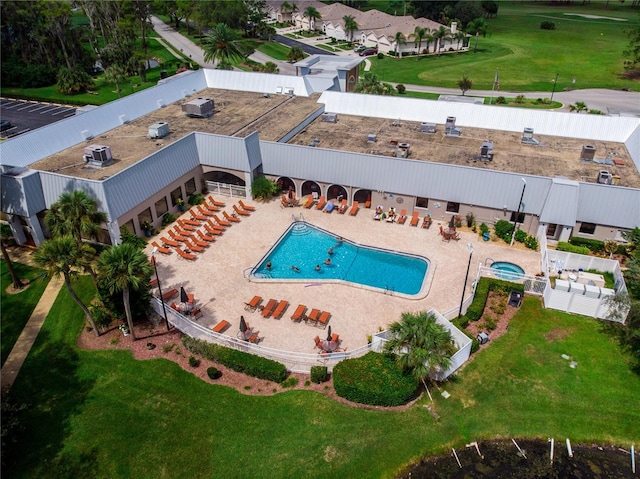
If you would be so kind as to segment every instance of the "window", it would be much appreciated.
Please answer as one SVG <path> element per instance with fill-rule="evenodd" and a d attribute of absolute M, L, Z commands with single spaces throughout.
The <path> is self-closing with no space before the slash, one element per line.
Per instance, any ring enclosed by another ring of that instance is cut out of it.
<path fill-rule="evenodd" d="M 518 216 L 517 222 L 520 223 L 524 223 L 525 218 L 525 214 L 524 212 L 520 212 Z M 516 221 L 516 212 L 512 212 L 510 221 L 512 222 Z"/>
<path fill-rule="evenodd" d="M 579 232 L 585 234 L 593 234 L 595 233 L 596 225 L 592 223 L 589 223 L 583 222 L 580 227 Z"/>
<path fill-rule="evenodd" d="M 132 234 L 135 234 L 135 231 L 133 219 L 130 220 L 121 226 L 124 228 Z"/>
<path fill-rule="evenodd" d="M 146 223 L 151 224 L 152 222 L 152 217 L 151 210 L 152 209 L 148 208 L 138 215 L 138 221 L 141 229 L 143 229 L 143 225 Z"/>
<path fill-rule="evenodd" d="M 168 210 L 168 206 L 166 198 L 166 196 L 155 202 L 156 215 L 158 218 L 165 214 Z"/>
<path fill-rule="evenodd" d="M 185 183 L 185 189 L 187 196 L 189 196 L 196 192 L 196 185 L 194 177 Z"/>
<path fill-rule="evenodd" d="M 179 199 L 183 199 L 182 196 L 182 191 L 180 187 L 178 187 L 170 193 L 172 206 L 176 206 L 177 204 L 177 200 Z"/>
<path fill-rule="evenodd" d="M 428 208 L 428 202 L 429 202 L 428 198 L 418 197 L 416 199 L 416 207 L 423 208 Z"/>
<path fill-rule="evenodd" d="M 546 236 L 550 238 L 555 238 L 556 233 L 557 229 L 557 224 L 548 224 L 547 227 Z"/>
<path fill-rule="evenodd" d="M 447 205 L 446 211 L 452 213 L 458 213 L 460 208 L 460 204 L 456 202 L 448 202 Z"/>

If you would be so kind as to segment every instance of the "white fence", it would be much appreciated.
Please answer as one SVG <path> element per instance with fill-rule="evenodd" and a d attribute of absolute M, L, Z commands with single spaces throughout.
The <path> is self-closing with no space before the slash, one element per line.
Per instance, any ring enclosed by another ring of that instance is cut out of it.
<path fill-rule="evenodd" d="M 210 181 L 206 181 L 206 184 L 208 192 L 215 195 L 220 195 L 224 196 L 246 198 L 246 186 L 235 185 Z"/>
<path fill-rule="evenodd" d="M 525 293 L 533 294 L 541 296 L 544 292 L 548 282 L 545 277 L 540 277 L 493 269 L 485 266 L 480 266 L 478 274 L 478 279 L 481 277 L 486 277 L 498 279 L 520 284 L 523 284 Z"/>

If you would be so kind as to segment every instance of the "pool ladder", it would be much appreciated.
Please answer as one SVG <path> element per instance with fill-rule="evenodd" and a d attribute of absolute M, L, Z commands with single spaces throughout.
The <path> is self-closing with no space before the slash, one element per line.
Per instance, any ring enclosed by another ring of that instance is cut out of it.
<path fill-rule="evenodd" d="M 491 258 L 487 257 L 484 262 L 485 267 L 487 264 L 487 262 L 491 262 L 488 264 L 491 264 L 495 262 L 495 260 Z"/>

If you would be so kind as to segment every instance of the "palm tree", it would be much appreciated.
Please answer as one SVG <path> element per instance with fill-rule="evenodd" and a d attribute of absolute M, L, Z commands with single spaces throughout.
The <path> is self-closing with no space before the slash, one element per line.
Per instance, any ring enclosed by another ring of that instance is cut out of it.
<path fill-rule="evenodd" d="M 487 23 L 484 18 L 479 17 L 469 22 L 467 26 L 467 32 L 470 34 L 475 35 L 474 53 L 476 54 L 479 35 L 486 37 L 486 35 L 489 31 L 489 27 Z"/>
<path fill-rule="evenodd" d="M 431 30 L 427 28 L 423 28 L 419 26 L 416 26 L 414 31 L 415 32 L 410 35 L 410 37 L 417 40 L 418 42 L 417 46 L 418 48 L 418 53 L 421 53 L 421 42 L 430 31 Z"/>
<path fill-rule="evenodd" d="M 426 45 L 426 50 L 428 55 L 429 51 L 429 47 L 432 42 L 435 42 L 435 37 L 433 34 L 433 32 L 427 32 L 424 38 Z"/>
<path fill-rule="evenodd" d="M 21 289 L 24 285 L 18 276 L 13 265 L 13 263 L 6 248 L 5 243 L 11 236 L 11 231 L 10 227 L 6 224 L 0 224 L 0 248 L 11 278 L 12 280 L 12 284 L 14 289 Z"/>
<path fill-rule="evenodd" d="M 399 55 L 399 58 L 402 58 L 401 45 L 407 44 L 406 43 L 406 39 L 403 33 L 401 32 L 397 32 L 394 37 L 394 41 L 396 46 L 396 50 Z"/>
<path fill-rule="evenodd" d="M 207 34 L 202 42 L 202 47 L 205 53 L 203 58 L 207 62 L 216 62 L 221 69 L 227 68 L 235 62 L 240 62 L 249 54 L 251 50 L 248 46 L 246 41 L 241 39 L 239 32 L 222 23 L 217 23 Z"/>
<path fill-rule="evenodd" d="M 286 14 L 290 12 L 292 7 L 290 3 L 289 2 L 285 0 L 281 5 L 280 8 L 280 10 L 283 16 L 283 22 L 284 24 Z"/>
<path fill-rule="evenodd" d="M 122 82 L 123 84 L 126 80 L 126 69 L 118 64 L 112 64 L 104 70 L 105 78 L 106 80 L 115 84 L 117 93 L 120 98 L 121 96 L 121 90 L 119 86 Z"/>
<path fill-rule="evenodd" d="M 449 40 L 449 31 L 444 26 L 440 26 L 438 29 L 434 30 L 433 35 L 435 40 L 437 40 L 437 46 L 436 50 L 439 56 L 441 51 L 442 45 L 444 41 Z"/>
<path fill-rule="evenodd" d="M 319 20 L 321 19 L 321 15 L 316 8 L 312 6 L 308 6 L 304 11 L 303 14 L 303 18 L 307 18 L 309 23 L 309 30 L 307 31 L 311 32 L 311 27 L 313 21 L 315 26 L 315 20 Z"/>
<path fill-rule="evenodd" d="M 402 313 L 400 321 L 393 322 L 389 328 L 391 336 L 385 345 L 385 351 L 394 354 L 398 365 L 426 386 L 425 380 L 434 373 L 448 369 L 451 364 L 451 356 L 455 349 L 451 333 L 442 326 L 438 324 L 434 313 L 419 312 L 421 313 Z"/>
<path fill-rule="evenodd" d="M 148 258 L 140 249 L 129 243 L 124 243 L 105 250 L 99 257 L 99 268 L 101 280 L 111 294 L 119 291 L 122 292 L 128 326 L 133 339 L 136 340 L 133 326 L 133 321 L 130 302 L 130 293 L 131 289 L 137 290 L 148 285 L 153 271 Z"/>
<path fill-rule="evenodd" d="M 359 80 L 354 90 L 355 92 L 373 94 L 383 94 L 383 88 L 381 83 L 376 75 L 370 72 L 365 72 L 363 76 Z"/>
<path fill-rule="evenodd" d="M 465 33 L 461 31 L 457 31 L 453 36 L 454 39 L 457 40 L 457 49 L 459 52 L 460 48 L 460 43 L 466 38 L 466 34 Z"/>
<path fill-rule="evenodd" d="M 94 319 L 88 308 L 77 295 L 71 284 L 71 280 L 77 277 L 77 272 L 72 268 L 82 262 L 83 250 L 86 245 L 79 245 L 73 237 L 69 235 L 63 235 L 43 242 L 33 256 L 34 262 L 40 267 L 46 271 L 48 276 L 52 278 L 62 275 L 66 286 L 72 298 L 81 308 L 96 334 L 98 337 L 100 334 L 95 323 Z"/>
<path fill-rule="evenodd" d="M 100 225 L 106 221 L 107 217 L 105 213 L 98 211 L 98 205 L 97 200 L 89 196 L 85 191 L 79 190 L 75 190 L 69 193 L 63 193 L 56 202 L 52 204 L 45 216 L 45 223 L 49 232 L 53 236 L 71 235 L 79 245 L 82 241 L 82 237 L 96 239 L 100 230 Z"/>
<path fill-rule="evenodd" d="M 344 24 L 344 28 L 346 33 L 348 33 L 349 40 L 352 42 L 353 40 L 353 33 L 359 29 L 359 26 L 355 19 L 355 17 L 351 15 L 346 15 L 342 17 Z"/>

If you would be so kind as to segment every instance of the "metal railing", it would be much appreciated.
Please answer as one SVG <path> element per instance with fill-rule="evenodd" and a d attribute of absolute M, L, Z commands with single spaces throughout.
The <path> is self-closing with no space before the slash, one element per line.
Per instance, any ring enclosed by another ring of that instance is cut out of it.
<path fill-rule="evenodd" d="M 215 195 L 234 197 L 247 198 L 246 194 L 247 190 L 246 186 L 235 185 L 211 181 L 206 181 L 206 184 L 208 192 Z"/>

